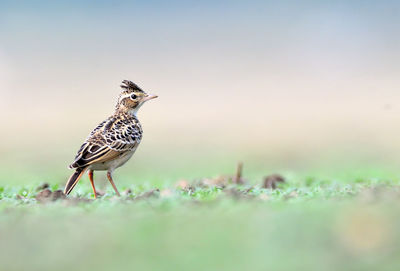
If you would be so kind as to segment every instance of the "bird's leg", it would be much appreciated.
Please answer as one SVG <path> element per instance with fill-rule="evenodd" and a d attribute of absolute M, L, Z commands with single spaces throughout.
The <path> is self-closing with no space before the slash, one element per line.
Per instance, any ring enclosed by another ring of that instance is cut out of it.
<path fill-rule="evenodd" d="M 93 191 L 95 200 L 97 198 L 97 194 L 94 183 L 93 176 L 93 170 L 89 170 L 88 174 L 91 184 Z"/>
<path fill-rule="evenodd" d="M 120 196 L 120 194 L 118 190 L 113 181 L 111 174 L 111 172 L 107 172 L 107 177 L 109 181 L 113 187 L 113 188 L 118 196 Z"/>

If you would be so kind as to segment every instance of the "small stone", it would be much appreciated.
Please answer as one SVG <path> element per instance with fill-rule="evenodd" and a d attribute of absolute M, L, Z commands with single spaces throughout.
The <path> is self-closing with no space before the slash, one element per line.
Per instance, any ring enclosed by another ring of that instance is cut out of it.
<path fill-rule="evenodd" d="M 132 190 L 129 188 L 127 189 L 122 193 L 127 196 L 132 195 Z"/>
<path fill-rule="evenodd" d="M 277 185 L 277 183 L 282 182 L 282 183 L 285 182 L 285 178 L 278 174 L 272 174 L 274 175 L 270 175 L 266 177 L 265 176 L 262 186 L 262 188 L 271 189 L 276 189 Z"/>
<path fill-rule="evenodd" d="M 52 193 L 50 190 L 51 189 L 46 189 L 44 190 L 43 190 L 36 195 L 36 200 L 40 202 L 50 201 L 49 200 L 49 199 Z"/>
<path fill-rule="evenodd" d="M 36 191 L 41 191 L 50 187 L 51 186 L 47 183 L 44 183 L 40 185 L 36 188 Z"/>
<path fill-rule="evenodd" d="M 51 195 L 52 201 L 55 201 L 59 199 L 66 199 L 66 195 L 64 194 L 62 190 L 58 190 L 54 191 Z"/>

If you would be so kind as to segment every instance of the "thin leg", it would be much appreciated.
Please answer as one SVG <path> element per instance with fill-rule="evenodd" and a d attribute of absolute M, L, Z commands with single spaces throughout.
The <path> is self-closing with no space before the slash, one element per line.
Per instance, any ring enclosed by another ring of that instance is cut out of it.
<path fill-rule="evenodd" d="M 118 190 L 113 181 L 111 174 L 111 172 L 107 172 L 107 175 L 108 179 L 113 187 L 113 188 L 118 196 L 120 196 L 120 194 Z"/>
<path fill-rule="evenodd" d="M 95 200 L 97 198 L 97 194 L 94 183 L 93 176 L 93 170 L 89 170 L 89 172 L 88 173 L 91 184 L 93 191 Z"/>

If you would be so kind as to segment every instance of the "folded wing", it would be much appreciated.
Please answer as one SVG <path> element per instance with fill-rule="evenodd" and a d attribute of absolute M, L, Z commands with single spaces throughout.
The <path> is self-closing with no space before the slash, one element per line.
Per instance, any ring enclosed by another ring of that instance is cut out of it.
<path fill-rule="evenodd" d="M 141 140 L 142 132 L 140 125 L 136 119 L 118 119 L 114 117 L 110 117 L 109 119 L 99 124 L 91 133 L 83 145 L 79 149 L 74 161 L 70 166 L 70 168 L 79 168 L 86 167 L 92 164 L 106 162 L 114 159 L 126 152 L 133 150 L 137 147 Z"/>

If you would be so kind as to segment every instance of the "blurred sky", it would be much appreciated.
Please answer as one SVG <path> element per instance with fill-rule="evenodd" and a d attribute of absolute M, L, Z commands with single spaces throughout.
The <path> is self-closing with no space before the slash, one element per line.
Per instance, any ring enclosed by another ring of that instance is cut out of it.
<path fill-rule="evenodd" d="M 282 148 L 306 151 L 333 148 L 348 152 L 369 148 L 379 152 L 379 157 L 395 153 L 400 150 L 400 104 L 400 3 L 396 1 L 5 1 L 0 2 L 0 113 L 2 125 L 0 148 L 7 151 L 41 148 L 51 144 L 73 148 L 64 150 L 72 158 L 77 148 L 96 124 L 112 113 L 122 79 L 131 79 L 146 90 L 158 94 L 159 98 L 145 105 L 138 114 L 144 128 L 144 142 L 148 149 L 201 152 L 207 149 L 221 148 L 265 152 Z"/>

